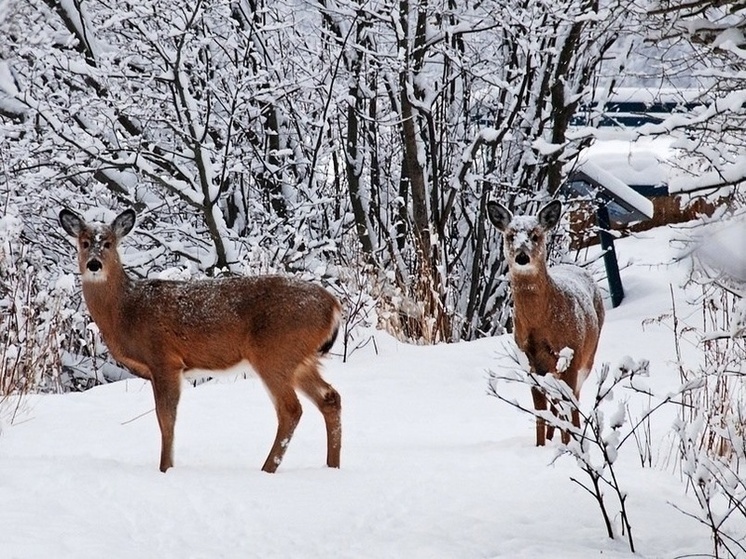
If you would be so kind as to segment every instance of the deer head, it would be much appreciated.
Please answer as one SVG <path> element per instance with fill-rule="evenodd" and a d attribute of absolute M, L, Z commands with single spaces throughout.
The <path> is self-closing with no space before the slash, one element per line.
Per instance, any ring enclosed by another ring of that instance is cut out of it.
<path fill-rule="evenodd" d="M 60 223 L 66 232 L 77 239 L 78 247 L 78 262 L 83 282 L 106 281 L 111 265 L 120 266 L 117 248 L 119 241 L 133 229 L 136 217 L 134 210 L 130 209 L 126 210 L 116 217 L 110 225 L 99 223 L 87 223 L 76 213 L 68 209 L 63 209 L 59 215 Z"/>
<path fill-rule="evenodd" d="M 510 269 L 514 273 L 533 273 L 546 262 L 546 234 L 558 223 L 561 212 L 561 202 L 554 200 L 545 205 L 536 216 L 516 216 L 502 204 L 492 201 L 487 206 L 489 219 L 503 235 L 503 245 Z"/>

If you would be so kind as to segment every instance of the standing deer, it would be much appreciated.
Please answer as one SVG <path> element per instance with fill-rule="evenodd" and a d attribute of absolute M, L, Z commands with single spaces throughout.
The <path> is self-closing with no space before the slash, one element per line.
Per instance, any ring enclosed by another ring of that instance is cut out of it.
<path fill-rule="evenodd" d="M 173 436 L 182 374 L 190 370 L 220 371 L 239 364 L 249 364 L 263 381 L 275 405 L 278 423 L 276 438 L 262 469 L 272 474 L 278 468 L 303 411 L 295 389 L 306 394 L 324 415 L 327 438 L 327 466 L 340 467 L 341 433 L 341 400 L 337 391 L 323 380 L 319 372 L 319 357 L 330 350 L 337 335 L 341 314 L 340 303 L 322 287 L 295 279 L 276 276 L 242 277 L 194 281 L 140 280 L 131 279 L 123 268 L 117 250 L 118 242 L 134 228 L 136 215 L 132 209 L 125 210 L 109 224 L 87 222 L 67 208 L 58 214 L 63 229 L 77 240 L 79 265 L 83 293 L 88 309 L 113 357 L 126 366 L 136 375 L 151 380 L 161 437 L 160 471 L 164 472 L 173 466 Z"/>
<path fill-rule="evenodd" d="M 561 203 L 555 200 L 544 206 L 536 216 L 514 216 L 507 208 L 496 202 L 488 202 L 488 217 L 503 235 L 504 253 L 507 259 L 514 303 L 514 338 L 519 348 L 526 354 L 532 373 L 543 375 L 549 373 L 564 381 L 572 390 L 575 397 L 579 399 L 581 386 L 592 368 L 604 316 L 603 301 L 599 290 L 589 273 L 583 269 L 572 265 L 547 266 L 546 235 L 558 222 L 561 212 Z M 536 446 L 543 446 L 546 438 L 552 439 L 554 426 L 546 426 L 543 418 L 536 416 Z M 532 387 L 533 407 L 540 412 L 547 409 L 547 396 L 537 387 Z M 565 347 L 573 351 L 572 358 L 565 368 L 558 370 L 558 362 Z M 580 427 L 578 409 L 572 409 L 572 422 L 576 427 Z M 569 441 L 569 434 L 563 431 L 562 440 L 566 445 Z"/>

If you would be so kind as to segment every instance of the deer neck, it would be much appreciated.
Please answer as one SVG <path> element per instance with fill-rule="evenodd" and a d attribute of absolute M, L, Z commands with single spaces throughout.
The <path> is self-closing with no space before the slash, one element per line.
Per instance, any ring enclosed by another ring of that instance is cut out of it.
<path fill-rule="evenodd" d="M 90 313 L 92 317 L 105 339 L 108 338 L 109 333 L 117 329 L 120 319 L 123 302 L 132 285 L 132 281 L 126 273 L 120 263 L 109 267 L 106 278 L 99 280 L 83 280 L 82 285 L 83 295 Z"/>
<path fill-rule="evenodd" d="M 513 294 L 514 304 L 517 312 L 526 317 L 539 317 L 544 315 L 554 293 L 553 284 L 545 265 L 544 265 L 529 273 L 523 272 L 518 274 L 511 270 L 510 279 Z"/>

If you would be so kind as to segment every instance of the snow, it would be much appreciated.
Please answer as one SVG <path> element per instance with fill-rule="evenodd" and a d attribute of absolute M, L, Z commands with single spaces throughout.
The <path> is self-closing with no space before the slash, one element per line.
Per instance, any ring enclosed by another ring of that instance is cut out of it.
<path fill-rule="evenodd" d="M 559 353 L 557 365 L 557 372 L 560 373 L 566 371 L 572 361 L 574 354 L 574 350 L 568 347 L 564 347 Z"/>
<path fill-rule="evenodd" d="M 569 477 L 583 475 L 570 457 L 554 461 L 558 440 L 543 448 L 534 447 L 534 420 L 487 395 L 488 371 L 508 365 L 509 336 L 425 347 L 406 345 L 374 330 L 376 342 L 354 352 L 347 363 L 334 356 L 325 361 L 325 377 L 341 393 L 343 405 L 343 449 L 341 470 L 324 468 L 325 442 L 322 416 L 304 399 L 304 415 L 277 474 L 259 472 L 275 433 L 275 412 L 258 378 L 211 381 L 195 388 L 185 383 L 176 429 L 175 466 L 164 475 L 158 471 L 159 436 L 148 382 L 129 379 L 77 394 L 27 396 L 24 412 L 0 437 L 0 558 L 226 558 L 241 557 L 440 558 L 463 557 L 518 558 L 677 557 L 711 552 L 708 530 L 672 506 L 695 512 L 696 503 L 665 460 L 671 450 L 670 430 L 676 412 L 666 409 L 652 417 L 652 435 L 657 467 L 641 469 L 634 445 L 625 446 L 614 460 L 625 492 L 638 553 L 630 554 L 623 538 L 608 539 L 595 501 Z M 669 246 L 670 228 L 616 242 L 627 297 L 619 308 L 608 310 L 596 363 L 650 359 L 650 386 L 663 390 L 677 386 L 672 333 L 666 323 L 642 322 L 671 310 L 669 284 L 679 285 L 684 265 L 669 265 L 675 252 Z M 499 385 L 509 396 L 528 404 L 531 396 L 524 386 Z M 582 403 L 588 406 L 596 376 L 594 372 L 584 385 Z M 699 359 L 697 348 L 683 346 L 685 360 Z M 679 312 L 686 314 L 686 298 L 675 288 Z M 630 398 L 630 410 L 648 401 Z"/>
<path fill-rule="evenodd" d="M 10 113 L 14 113 L 19 115 L 24 114 L 26 110 L 26 106 L 22 103 L 15 99 L 19 92 L 9 64 L 4 60 L 0 60 L 0 110 L 4 110 Z"/>
<path fill-rule="evenodd" d="M 703 264 L 713 270 L 717 270 L 719 274 L 742 284 L 746 284 L 746 238 L 746 215 L 742 214 L 731 219 L 710 224 L 697 239 L 693 255 Z"/>
<path fill-rule="evenodd" d="M 696 88 L 687 89 L 667 87 L 637 87 L 621 87 L 615 88 L 613 93 L 609 95 L 607 101 L 611 103 L 642 103 L 650 105 L 657 103 L 680 103 L 682 104 L 700 101 L 703 95 L 702 91 Z M 604 98 L 604 90 L 596 89 L 595 98 Z"/>
<path fill-rule="evenodd" d="M 560 151 L 564 148 L 564 144 L 555 144 L 548 142 L 542 138 L 538 138 L 533 142 L 532 147 L 540 153 L 545 156 L 552 155 Z"/>
<path fill-rule="evenodd" d="M 702 190 L 710 187 L 714 190 L 724 185 L 729 184 L 737 183 L 743 180 L 746 175 L 746 156 L 742 155 L 738 155 L 733 163 L 724 163 L 720 165 L 714 170 L 702 172 L 693 177 L 683 173 L 677 176 L 672 176 L 669 183 L 669 192 L 675 194 L 698 190 Z"/>
<path fill-rule="evenodd" d="M 633 141 L 609 138 L 595 142 L 581 153 L 580 159 L 594 163 L 627 185 L 657 185 L 668 184 L 673 174 L 673 166 L 671 162 L 675 159 L 675 153 L 673 147 L 675 140 L 671 135 L 661 137 L 640 137 Z"/>

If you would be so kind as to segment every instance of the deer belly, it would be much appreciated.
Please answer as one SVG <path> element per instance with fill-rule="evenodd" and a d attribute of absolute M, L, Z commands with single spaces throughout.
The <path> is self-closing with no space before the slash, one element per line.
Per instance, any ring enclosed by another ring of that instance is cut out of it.
<path fill-rule="evenodd" d="M 144 363 L 137 360 L 124 357 L 120 357 L 114 354 L 115 359 L 124 365 L 135 375 L 141 378 L 147 379 L 151 379 L 151 373 L 149 367 Z"/>
<path fill-rule="evenodd" d="M 185 369 L 183 373 L 184 377 L 190 380 L 198 380 L 208 378 L 234 379 L 239 378 L 245 378 L 249 376 L 253 376 L 257 374 L 248 360 L 242 360 L 230 366 L 222 368 L 209 368 L 193 367 Z"/>

